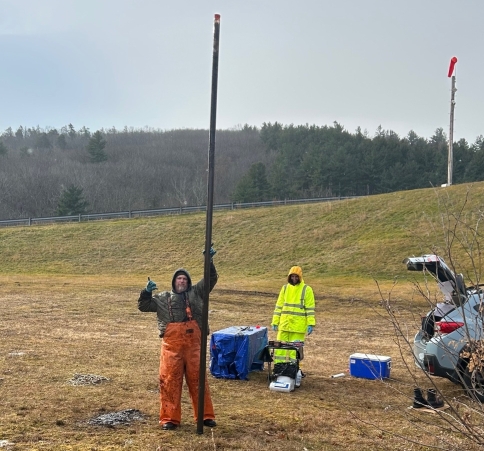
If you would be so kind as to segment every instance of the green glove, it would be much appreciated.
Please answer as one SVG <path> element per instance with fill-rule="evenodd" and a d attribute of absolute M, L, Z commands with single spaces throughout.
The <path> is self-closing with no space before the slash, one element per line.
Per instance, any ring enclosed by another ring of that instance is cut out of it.
<path fill-rule="evenodd" d="M 153 280 L 152 282 L 148 276 L 148 282 L 146 287 L 146 291 L 150 293 L 153 291 L 158 289 L 156 284 Z"/>
<path fill-rule="evenodd" d="M 212 259 L 214 255 L 215 255 L 217 251 L 213 249 L 213 244 L 212 242 L 209 252 L 211 259 Z M 205 254 L 205 250 L 204 249 L 203 254 Z"/>

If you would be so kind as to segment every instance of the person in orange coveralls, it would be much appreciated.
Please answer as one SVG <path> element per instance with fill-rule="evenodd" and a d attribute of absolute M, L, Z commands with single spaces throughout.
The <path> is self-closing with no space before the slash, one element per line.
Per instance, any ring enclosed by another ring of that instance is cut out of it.
<path fill-rule="evenodd" d="M 184 376 L 187 384 L 196 422 L 197 422 L 199 373 L 201 345 L 202 315 L 204 301 L 205 285 L 204 278 L 193 286 L 189 274 L 185 269 L 181 268 L 175 271 L 172 280 L 172 290 L 153 295 L 153 291 L 157 290 L 156 282 L 149 280 L 146 288 L 142 290 L 138 302 L 138 309 L 143 312 L 157 312 L 158 326 L 162 340 L 161 346 L 159 379 L 160 387 L 160 417 L 159 422 L 163 430 L 173 430 L 180 426 L 181 420 L 181 399 L 183 380 Z M 204 419 L 203 424 L 208 427 L 216 427 L 214 410 L 209 390 L 208 383 L 206 378 L 204 402 Z M 211 292 L 218 279 L 216 268 L 211 260 L 209 285 Z M 211 248 L 210 252 L 211 258 L 216 252 Z"/>

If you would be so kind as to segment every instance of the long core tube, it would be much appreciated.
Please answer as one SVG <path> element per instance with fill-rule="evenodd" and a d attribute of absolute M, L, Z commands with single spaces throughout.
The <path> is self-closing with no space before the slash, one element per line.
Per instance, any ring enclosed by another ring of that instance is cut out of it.
<path fill-rule="evenodd" d="M 204 274 L 205 285 L 204 302 L 202 314 L 201 348 L 200 357 L 199 382 L 197 425 L 197 434 L 203 434 L 204 409 L 206 374 L 206 364 L 208 325 L 209 295 L 210 293 L 210 264 L 211 260 L 210 251 L 212 240 L 213 193 L 214 179 L 215 142 L 216 124 L 217 91 L 218 75 L 219 47 L 220 21 L 220 15 L 215 13 L 214 22 L 213 55 L 212 70 L 211 106 L 208 161 L 208 167 L 206 227 Z"/>

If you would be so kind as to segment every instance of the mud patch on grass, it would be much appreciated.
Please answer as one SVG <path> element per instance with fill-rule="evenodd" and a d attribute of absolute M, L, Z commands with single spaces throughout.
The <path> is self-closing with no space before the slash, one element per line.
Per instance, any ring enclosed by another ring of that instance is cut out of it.
<path fill-rule="evenodd" d="M 81 374 L 75 373 L 77 374 L 74 374 L 73 378 L 68 381 L 69 384 L 78 386 L 79 385 L 95 385 L 103 383 L 101 382 L 109 381 L 109 379 L 103 376 L 91 374 Z"/>
<path fill-rule="evenodd" d="M 92 418 L 88 420 L 88 424 L 98 426 L 113 427 L 121 425 L 128 425 L 135 421 L 141 421 L 145 418 L 140 411 L 135 409 L 129 409 L 121 411 L 103 414 Z"/>

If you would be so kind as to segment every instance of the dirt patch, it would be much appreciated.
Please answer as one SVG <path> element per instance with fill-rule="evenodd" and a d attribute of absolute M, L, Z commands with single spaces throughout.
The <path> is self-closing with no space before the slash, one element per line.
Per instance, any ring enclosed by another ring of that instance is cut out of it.
<path fill-rule="evenodd" d="M 96 385 L 109 380 L 109 379 L 103 376 L 90 374 L 76 374 L 78 373 L 74 374 L 73 378 L 68 381 L 71 385 Z"/>
<path fill-rule="evenodd" d="M 103 414 L 92 418 L 87 423 L 91 425 L 100 426 L 113 427 L 121 425 L 128 425 L 135 421 L 140 421 L 144 419 L 144 417 L 140 411 L 135 409 L 129 409 L 121 411 Z"/>

